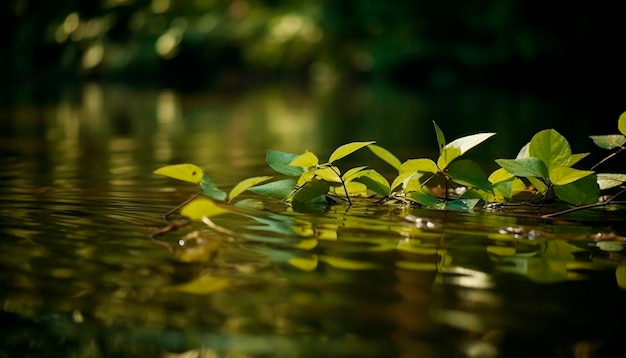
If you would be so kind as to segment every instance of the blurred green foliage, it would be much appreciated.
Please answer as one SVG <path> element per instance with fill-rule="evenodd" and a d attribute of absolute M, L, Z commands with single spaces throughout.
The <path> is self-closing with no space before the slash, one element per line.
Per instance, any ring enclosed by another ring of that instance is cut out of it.
<path fill-rule="evenodd" d="M 405 82 L 445 85 L 461 81 L 528 80 L 526 75 L 538 72 L 551 74 L 553 82 L 568 80 L 573 73 L 583 78 L 593 71 L 597 54 L 598 25 L 602 20 L 598 12 L 581 3 L 560 1 L 485 1 L 441 2 L 419 0 L 369 1 L 344 0 L 127 0 L 61 1 L 7 0 L 0 7 L 5 17 L 0 26 L 5 38 L 0 44 L 0 67 L 16 82 L 33 77 L 69 78 L 91 76 L 143 81 L 165 80 L 184 85 L 196 83 L 238 83 L 271 78 L 289 78 L 323 80 L 338 78 L 388 78 Z"/>

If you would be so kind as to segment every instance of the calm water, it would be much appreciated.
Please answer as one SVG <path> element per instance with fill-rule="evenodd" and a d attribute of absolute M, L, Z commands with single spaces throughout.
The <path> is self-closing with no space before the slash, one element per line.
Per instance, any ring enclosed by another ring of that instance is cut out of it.
<path fill-rule="evenodd" d="M 612 356 L 611 349 L 619 346 L 619 329 L 613 327 L 626 319 L 626 253 L 619 239 L 626 235 L 623 209 L 576 214 L 564 220 L 539 220 L 530 213 L 519 215 L 487 213 L 448 213 L 374 205 L 359 200 L 350 208 L 339 204 L 322 213 L 294 213 L 278 203 L 267 202 L 264 211 L 225 215 L 214 220 L 236 234 L 219 234 L 197 223 L 160 237 L 172 250 L 149 239 L 149 235 L 168 224 L 161 216 L 197 191 L 193 185 L 154 175 L 151 171 L 166 164 L 190 162 L 200 165 L 226 192 L 243 178 L 270 173 L 263 160 L 266 148 L 297 152 L 309 149 L 327 156 L 329 150 L 348 141 L 374 139 L 403 158 L 431 155 L 434 144 L 431 122 L 435 120 L 454 137 L 479 131 L 497 131 L 502 137 L 476 151 L 476 158 L 509 157 L 560 108 L 528 95 L 489 100 L 490 93 L 453 97 L 454 103 L 474 104 L 479 109 L 452 111 L 444 100 L 387 90 L 360 89 L 344 96 L 276 88 L 229 94 L 182 94 L 167 90 L 136 90 L 110 85 L 88 84 L 84 88 L 63 90 L 55 102 L 18 104 L 0 111 L 0 250 L 0 357 L 392 357 L 579 357 Z M 470 123 L 449 119 L 461 112 L 474 119 Z M 421 219 L 416 224 L 402 220 L 409 213 Z M 525 120 L 523 129 L 511 129 L 510 122 Z M 592 240 L 600 232 L 610 239 L 597 244 Z M 486 120 L 474 118 L 480 109 Z M 573 120 L 568 112 L 561 121 Z"/>

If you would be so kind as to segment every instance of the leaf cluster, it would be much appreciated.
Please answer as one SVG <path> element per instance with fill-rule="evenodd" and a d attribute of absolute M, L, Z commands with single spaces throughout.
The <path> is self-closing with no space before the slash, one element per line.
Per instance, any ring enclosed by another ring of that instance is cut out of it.
<path fill-rule="evenodd" d="M 266 162 L 277 174 L 273 176 L 256 176 L 242 180 L 227 193 L 219 189 L 203 170 L 194 164 L 171 165 L 156 169 L 154 173 L 196 184 L 201 188 L 198 194 L 231 205 L 258 208 L 263 206 L 262 200 L 246 199 L 234 202 L 242 193 L 248 192 L 276 200 L 293 207 L 322 207 L 342 201 L 352 204 L 352 197 L 376 198 L 377 202 L 404 205 L 410 204 L 438 210 L 471 210 L 479 204 L 541 204 L 549 200 L 562 202 L 577 208 L 599 205 L 600 193 L 605 190 L 616 188 L 623 189 L 611 199 L 625 191 L 626 174 L 596 172 L 595 168 L 626 149 L 626 111 L 618 119 L 619 134 L 590 136 L 596 146 L 613 152 L 589 170 L 578 169 L 573 167 L 590 153 L 573 153 L 567 140 L 554 129 L 543 130 L 534 135 L 513 159 L 495 159 L 500 168 L 487 176 L 479 164 L 463 157 L 467 152 L 495 135 L 491 132 L 468 135 L 446 143 L 444 132 L 433 122 L 440 155 L 436 159 L 425 158 L 409 159 L 403 162 L 388 150 L 371 141 L 352 142 L 337 147 L 324 162 L 314 152 L 306 151 L 300 154 L 271 150 L 266 151 Z M 340 160 L 366 147 L 376 156 L 391 166 L 398 173 L 391 182 L 377 171 L 366 165 L 353 167 L 343 171 L 337 166 Z M 187 205 L 187 217 L 200 218 L 203 210 L 216 215 L 223 213 L 222 206 L 205 204 L 195 205 L 193 210 Z M 445 188 L 429 185 L 435 177 L 444 182 Z M 520 199 L 522 193 L 530 194 Z"/>

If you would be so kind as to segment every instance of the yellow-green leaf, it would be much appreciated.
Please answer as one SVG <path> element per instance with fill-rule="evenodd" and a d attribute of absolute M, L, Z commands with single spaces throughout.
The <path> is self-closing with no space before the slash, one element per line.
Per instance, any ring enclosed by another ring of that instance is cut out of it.
<path fill-rule="evenodd" d="M 361 172 L 368 167 L 366 166 L 362 166 L 358 167 L 352 168 L 346 171 L 342 176 L 344 182 L 347 183 L 361 176 L 363 174 L 359 173 Z"/>
<path fill-rule="evenodd" d="M 353 197 L 358 196 L 366 196 L 368 187 L 364 184 L 356 181 L 352 181 L 345 184 L 348 191 L 349 196 Z M 331 193 L 336 195 L 345 197 L 346 195 L 343 185 L 337 185 L 339 186 L 334 186 L 330 188 Z"/>
<path fill-rule="evenodd" d="M 197 198 L 192 201 L 186 205 L 182 208 L 180 214 L 194 221 L 198 221 L 205 217 L 212 217 L 231 212 L 229 210 L 224 208 L 218 205 L 209 198 Z"/>
<path fill-rule="evenodd" d="M 331 163 L 344 157 L 362 148 L 375 143 L 375 141 L 368 141 L 364 142 L 354 142 L 342 145 L 337 148 L 330 156 L 327 163 Z"/>
<path fill-rule="evenodd" d="M 333 267 L 341 269 L 350 270 L 362 270 L 373 269 L 377 267 L 374 263 L 370 262 L 360 261 L 338 257 L 327 256 L 323 256 L 319 258 L 328 264 Z"/>
<path fill-rule="evenodd" d="M 620 115 L 618 122 L 618 128 L 621 133 L 626 136 L 626 111 Z"/>
<path fill-rule="evenodd" d="M 315 175 L 319 178 L 326 181 L 330 182 L 341 183 L 342 181 L 339 170 L 337 167 L 324 166 L 314 171 Z"/>
<path fill-rule="evenodd" d="M 442 171 L 446 169 L 449 164 L 455 159 L 462 155 L 461 149 L 457 147 L 451 146 L 447 146 L 443 148 L 443 149 L 438 159 L 437 164 L 438 168 Z"/>
<path fill-rule="evenodd" d="M 397 170 L 399 170 L 401 165 L 401 161 L 394 155 L 386 149 L 377 145 L 373 144 L 368 146 L 369 149 L 377 156 L 392 166 Z"/>
<path fill-rule="evenodd" d="M 551 170 L 549 176 L 551 182 L 555 185 L 563 185 L 568 184 L 594 173 L 593 171 L 581 170 L 562 166 L 564 167 L 557 167 Z"/>
<path fill-rule="evenodd" d="M 311 271 L 316 269 L 318 264 L 318 259 L 317 255 L 309 255 L 311 256 L 293 257 L 288 260 L 289 264 L 301 270 L 306 271 Z"/>
<path fill-rule="evenodd" d="M 290 162 L 289 165 L 299 167 L 306 169 L 313 167 L 315 167 L 319 164 L 319 160 L 317 156 L 313 153 L 309 151 L 304 151 L 306 152 L 300 155 L 299 155 Z"/>
<path fill-rule="evenodd" d="M 571 166 L 570 167 L 577 163 L 581 160 L 589 155 L 591 153 L 579 153 L 575 154 L 572 154 L 568 163 L 567 166 Z"/>
<path fill-rule="evenodd" d="M 505 181 L 514 177 L 514 175 L 509 172 L 505 169 L 504 168 L 500 168 L 491 173 L 491 174 L 488 178 L 489 182 L 494 183 Z"/>
<path fill-rule="evenodd" d="M 273 178 L 272 176 L 259 176 L 245 179 L 240 182 L 233 188 L 229 194 L 228 199 L 229 202 L 249 188 L 259 184 Z"/>
<path fill-rule="evenodd" d="M 407 184 L 412 178 L 417 177 L 418 179 L 423 175 L 420 173 L 416 172 L 412 172 L 406 171 L 408 172 L 403 172 L 398 175 L 393 181 L 390 187 L 390 191 L 395 189 L 399 186 L 401 186 L 400 190 L 404 189 Z"/>
<path fill-rule="evenodd" d="M 203 170 L 197 166 L 193 164 L 179 164 L 175 165 L 171 165 L 162 167 L 155 170 L 152 172 L 155 174 L 161 175 L 180 180 L 196 184 L 200 183 L 204 175 Z"/>
<path fill-rule="evenodd" d="M 430 159 L 424 158 L 419 159 L 411 159 L 404 162 L 401 166 L 399 170 L 400 173 L 409 172 L 422 172 L 437 173 L 439 170 L 436 163 Z"/>
<path fill-rule="evenodd" d="M 192 281 L 184 284 L 171 287 L 170 289 L 173 290 L 193 294 L 200 295 L 204 295 L 220 291 L 230 286 L 231 282 L 228 278 L 207 276 L 202 276 Z"/>

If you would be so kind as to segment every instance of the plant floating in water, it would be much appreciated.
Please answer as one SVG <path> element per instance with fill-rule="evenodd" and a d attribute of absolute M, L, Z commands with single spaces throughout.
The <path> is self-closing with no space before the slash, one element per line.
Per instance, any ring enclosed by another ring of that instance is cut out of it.
<path fill-rule="evenodd" d="M 542 205 L 548 202 L 559 202 L 571 206 L 567 209 L 544 215 L 548 217 L 583 209 L 617 203 L 614 199 L 626 191 L 626 174 L 614 173 L 596 173 L 596 168 L 626 149 L 626 111 L 618 119 L 618 129 L 621 134 L 590 136 L 596 146 L 613 152 L 588 170 L 578 169 L 573 167 L 590 153 L 573 153 L 567 140 L 554 129 L 543 130 L 534 135 L 514 159 L 495 159 L 500 168 L 487 176 L 478 164 L 461 156 L 496 134 L 491 132 L 469 135 L 447 143 L 441 129 L 434 123 L 439 152 L 436 161 L 428 158 L 410 159 L 402 162 L 391 152 L 372 141 L 351 142 L 340 146 L 333 151 L 326 162 L 321 162 L 315 153 L 308 151 L 300 154 L 271 150 L 266 151 L 266 163 L 282 177 L 275 180 L 275 176 L 259 176 L 245 179 L 236 184 L 228 194 L 218 188 L 204 171 L 194 164 L 169 165 L 158 169 L 153 173 L 197 184 L 201 190 L 167 214 L 166 218 L 182 207 L 181 214 L 192 220 L 210 221 L 209 217 L 229 211 L 223 207 L 230 205 L 251 208 L 263 208 L 263 201 L 252 199 L 234 200 L 246 191 L 280 201 L 288 206 L 306 208 L 326 207 L 343 200 L 350 206 L 354 197 L 374 198 L 374 202 L 395 205 L 418 205 L 428 209 L 468 211 L 482 203 L 485 208 L 513 205 Z M 359 166 L 342 171 L 337 165 L 337 161 L 365 147 L 399 172 L 391 183 L 381 174 L 367 165 Z M 429 183 L 437 177 L 445 182 L 445 188 L 438 193 Z M 613 196 L 601 196 L 602 191 L 618 189 Z M 218 205 L 209 198 L 223 203 Z M 200 194 L 208 198 L 197 198 Z"/>

